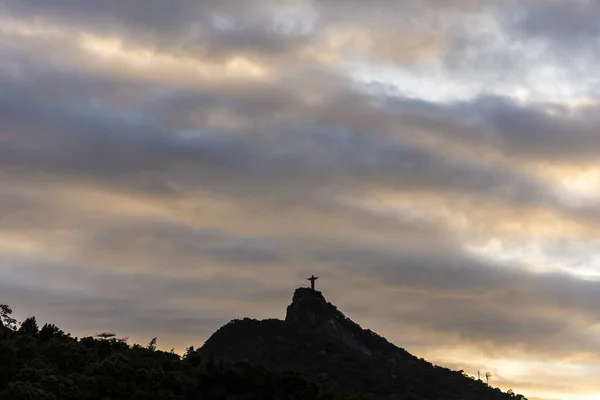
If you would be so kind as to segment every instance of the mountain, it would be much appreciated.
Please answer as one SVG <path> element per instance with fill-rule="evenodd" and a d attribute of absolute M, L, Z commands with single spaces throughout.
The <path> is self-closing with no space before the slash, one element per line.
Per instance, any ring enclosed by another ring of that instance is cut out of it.
<path fill-rule="evenodd" d="M 511 392 L 504 393 L 466 375 L 462 372 L 440 367 L 418 358 L 373 332 L 362 328 L 325 299 L 322 293 L 308 288 L 299 288 L 294 293 L 292 303 L 288 306 L 285 320 L 271 319 L 263 320 L 243 319 L 233 320 L 216 331 L 206 342 L 200 350 L 201 354 L 230 361 L 244 361 L 278 371 L 288 370 L 298 372 L 312 380 L 336 391 L 384 396 L 403 395 L 412 395 L 417 399 L 440 400 L 491 400 L 524 399 L 523 395 L 515 395 Z"/>
<path fill-rule="evenodd" d="M 434 366 L 413 356 L 370 331 L 364 330 L 343 315 L 318 292 L 298 289 L 284 321 L 274 320 L 258 321 L 249 319 L 234 321 L 219 329 L 201 349 L 188 348 L 183 356 L 158 350 L 155 337 L 147 346 L 132 344 L 110 332 L 79 338 L 73 337 L 49 322 L 39 329 L 35 316 L 19 323 L 11 317 L 12 309 L 0 303 L 0 400 L 316 400 L 410 400 L 499 399 L 520 398 L 494 390 L 457 372 Z"/>

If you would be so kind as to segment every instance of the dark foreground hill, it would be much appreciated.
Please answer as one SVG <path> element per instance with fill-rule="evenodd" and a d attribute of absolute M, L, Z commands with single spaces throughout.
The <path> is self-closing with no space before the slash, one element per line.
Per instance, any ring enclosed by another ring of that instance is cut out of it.
<path fill-rule="evenodd" d="M 437 366 L 416 357 L 369 330 L 365 330 L 348 318 L 332 304 L 326 301 L 321 293 L 307 288 L 299 288 L 294 294 L 293 301 L 288 307 L 285 321 L 274 319 L 260 321 L 248 319 L 235 320 L 227 324 L 214 333 L 201 349 L 201 353 L 233 361 L 245 361 L 275 370 L 287 370 L 296 371 L 338 392 L 368 393 L 381 396 L 404 395 L 433 400 L 506 400 L 524 397 L 495 389 L 480 381 L 472 379 L 461 372 Z"/>
<path fill-rule="evenodd" d="M 434 366 L 413 356 L 370 331 L 362 329 L 325 300 L 319 292 L 298 289 L 288 310 L 286 321 L 274 320 L 258 321 L 249 319 L 233 321 L 217 331 L 199 351 L 190 346 L 183 357 L 171 352 L 158 351 L 155 339 L 146 346 L 132 345 L 110 333 L 76 339 L 50 323 L 39 329 L 34 316 L 20 324 L 11 317 L 12 309 L 0 303 L 0 400 L 456 400 L 486 400 L 525 399 L 521 396 L 506 394 L 456 372 Z"/>
<path fill-rule="evenodd" d="M 146 346 L 128 345 L 125 339 L 120 339 L 109 333 L 77 339 L 66 334 L 54 325 L 46 324 L 39 330 L 35 318 L 27 318 L 17 330 L 18 323 L 10 318 L 10 309 L 0 304 L 0 400 L 342 400 L 351 398 L 333 393 L 293 372 L 276 372 L 245 363 L 230 363 L 203 357 L 194 348 L 189 348 L 183 358 L 176 354 L 157 350 L 155 339 Z"/>

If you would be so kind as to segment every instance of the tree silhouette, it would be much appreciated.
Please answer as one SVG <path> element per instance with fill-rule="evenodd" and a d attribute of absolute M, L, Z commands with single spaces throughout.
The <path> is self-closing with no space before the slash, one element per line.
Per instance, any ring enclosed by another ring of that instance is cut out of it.
<path fill-rule="evenodd" d="M 48 341 L 53 338 L 60 337 L 64 336 L 64 335 L 63 331 L 59 329 L 56 325 L 46 323 L 42 328 L 39 333 L 39 337 L 41 341 Z"/>
<path fill-rule="evenodd" d="M 4 304 L 0 304 L 0 325 L 15 331 L 17 323 L 16 319 L 12 318 L 12 310 L 9 306 Z"/>
<path fill-rule="evenodd" d="M 156 350 L 157 338 L 158 337 L 154 337 L 149 343 L 147 346 L 147 349 L 151 351 L 155 351 Z"/>
<path fill-rule="evenodd" d="M 36 335 L 39 331 L 39 329 L 35 316 L 34 317 L 30 317 L 24 320 L 21 324 L 18 330 L 18 333 L 23 334 L 32 335 Z"/>
<path fill-rule="evenodd" d="M 110 332 L 103 332 L 98 334 L 95 336 L 105 340 L 116 337 L 116 336 L 114 333 Z"/>

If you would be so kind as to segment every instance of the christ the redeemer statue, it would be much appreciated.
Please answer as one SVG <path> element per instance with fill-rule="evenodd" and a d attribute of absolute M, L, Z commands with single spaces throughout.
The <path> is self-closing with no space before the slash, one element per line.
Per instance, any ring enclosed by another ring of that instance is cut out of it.
<path fill-rule="evenodd" d="M 315 288 L 315 282 L 318 278 L 313 275 L 309 278 L 306 279 L 310 281 L 311 281 L 311 288 L 314 292 Z"/>

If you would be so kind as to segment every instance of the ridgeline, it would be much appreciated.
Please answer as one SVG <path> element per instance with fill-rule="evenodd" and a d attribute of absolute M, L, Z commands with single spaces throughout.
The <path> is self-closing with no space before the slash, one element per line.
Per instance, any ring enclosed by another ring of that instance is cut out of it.
<path fill-rule="evenodd" d="M 336 400 L 527 400 L 521 395 L 502 392 L 462 373 L 434 365 L 409 353 L 369 330 L 364 330 L 325 299 L 320 291 L 300 287 L 295 292 L 285 319 L 255 320 L 251 319 L 233 320 L 216 331 L 200 349 L 188 348 L 183 356 L 156 349 L 156 339 L 146 346 L 132 345 L 110 333 L 101 334 L 91 337 L 75 338 L 49 323 L 39 329 L 34 316 L 19 324 L 11 317 L 12 309 L 0 304 L 0 400 L 230 400 L 278 399 Z"/>

